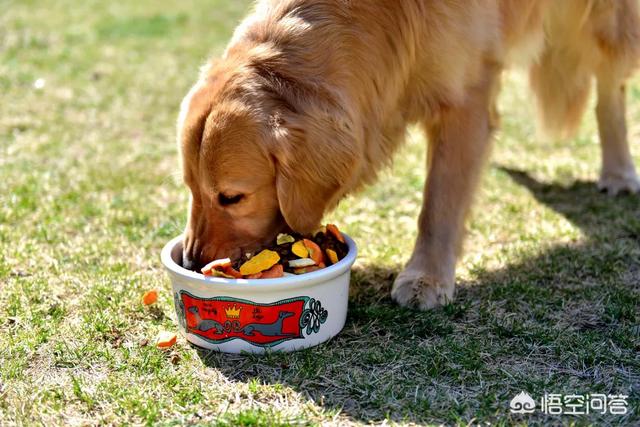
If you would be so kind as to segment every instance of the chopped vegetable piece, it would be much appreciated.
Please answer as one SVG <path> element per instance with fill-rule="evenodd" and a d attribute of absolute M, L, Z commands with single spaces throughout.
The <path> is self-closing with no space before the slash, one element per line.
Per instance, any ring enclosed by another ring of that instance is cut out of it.
<path fill-rule="evenodd" d="M 314 260 L 315 263 L 319 265 L 319 264 L 323 263 L 324 259 L 323 253 L 319 246 L 314 242 L 308 239 L 303 239 L 304 246 L 308 249 L 309 257 Z"/>
<path fill-rule="evenodd" d="M 305 258 L 309 257 L 309 251 L 307 247 L 304 242 L 301 240 L 299 241 L 298 241 L 292 245 L 291 250 L 294 254 L 301 258 Z"/>
<path fill-rule="evenodd" d="M 270 269 L 261 273 L 262 274 L 260 278 L 263 279 L 274 278 L 278 278 L 283 276 L 284 270 L 283 266 L 280 264 L 276 264 Z"/>
<path fill-rule="evenodd" d="M 240 272 L 231 266 L 224 268 L 224 273 L 225 273 L 234 278 L 242 278 L 243 276 Z"/>
<path fill-rule="evenodd" d="M 332 224 L 327 224 L 326 226 L 327 232 L 334 236 L 336 239 L 342 243 L 346 243 L 344 237 L 336 225 Z"/>
<path fill-rule="evenodd" d="M 291 260 L 288 262 L 289 266 L 293 268 L 304 267 L 312 266 L 316 265 L 315 261 L 310 258 L 300 258 L 302 259 L 297 259 Z"/>
<path fill-rule="evenodd" d="M 287 243 L 291 243 L 295 242 L 295 238 L 289 234 L 279 233 L 276 239 L 276 244 L 278 245 L 282 245 Z"/>
<path fill-rule="evenodd" d="M 156 289 L 152 289 L 145 292 L 142 297 L 142 303 L 145 305 L 151 305 L 157 302 L 158 296 L 158 292 Z"/>
<path fill-rule="evenodd" d="M 240 272 L 244 275 L 248 275 L 255 274 L 261 272 L 270 268 L 280 260 L 280 257 L 277 252 L 265 249 L 250 259 L 240 266 Z"/>
<path fill-rule="evenodd" d="M 231 279 L 235 279 L 235 277 L 229 274 L 225 271 L 217 270 L 212 270 L 211 275 L 211 277 L 217 277 Z"/>
<path fill-rule="evenodd" d="M 294 268 L 294 273 L 297 274 L 302 274 L 311 272 L 316 271 L 322 268 L 322 267 L 313 265 L 315 266 L 310 266 L 304 267 Z"/>
<path fill-rule="evenodd" d="M 339 260 L 338 259 L 337 253 L 333 250 L 331 249 L 327 249 L 326 252 L 327 255 L 332 264 L 336 264 Z"/>
<path fill-rule="evenodd" d="M 175 333 L 167 331 L 161 331 L 158 335 L 156 339 L 156 347 L 162 349 L 171 347 L 175 344 L 177 340 L 177 336 Z"/>
<path fill-rule="evenodd" d="M 225 258 L 221 259 L 218 259 L 211 262 L 204 266 L 201 270 L 202 274 L 207 275 L 212 275 L 212 270 L 221 270 L 229 266 L 231 266 L 231 262 L 230 258 Z"/>

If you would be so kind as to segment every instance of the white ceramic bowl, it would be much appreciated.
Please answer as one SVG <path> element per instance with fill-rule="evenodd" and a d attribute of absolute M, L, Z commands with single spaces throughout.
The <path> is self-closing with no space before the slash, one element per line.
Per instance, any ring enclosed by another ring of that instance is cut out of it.
<path fill-rule="evenodd" d="M 202 348 L 231 353 L 249 352 L 261 353 L 269 349 L 273 351 L 292 351 L 313 346 L 326 341 L 340 332 L 346 319 L 351 268 L 358 252 L 355 243 L 349 236 L 344 235 L 349 249 L 347 255 L 336 264 L 310 273 L 273 279 L 231 279 L 208 277 L 182 267 L 182 236 L 178 236 L 167 243 L 161 252 L 161 259 L 171 279 L 178 322 L 181 333 L 192 343 Z"/>

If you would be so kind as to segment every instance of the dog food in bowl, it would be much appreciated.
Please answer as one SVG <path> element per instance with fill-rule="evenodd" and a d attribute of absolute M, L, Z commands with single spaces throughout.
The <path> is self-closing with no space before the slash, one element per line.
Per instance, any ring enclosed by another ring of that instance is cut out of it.
<path fill-rule="evenodd" d="M 212 260 L 199 271 L 206 276 L 211 276 L 229 278 L 260 279 L 277 278 L 289 274 L 305 274 L 335 264 L 347 254 L 348 247 L 342 234 L 336 226 L 331 224 L 322 227 L 311 236 L 303 236 L 295 233 L 291 234 L 279 234 L 273 244 L 254 254 L 248 253 L 242 258 L 234 262 L 228 258 Z"/>
<path fill-rule="evenodd" d="M 276 253 L 277 257 L 268 252 L 243 269 L 243 265 L 263 252 L 233 263 L 229 260 L 215 260 L 208 270 L 212 275 L 206 275 L 182 268 L 182 236 L 178 236 L 166 244 L 162 251 L 161 258 L 171 280 L 179 328 L 188 341 L 200 347 L 218 351 L 234 353 L 244 352 L 261 353 L 268 349 L 278 351 L 291 351 L 310 347 L 326 341 L 340 332 L 346 320 L 350 271 L 357 254 L 356 245 L 349 236 L 340 233 L 341 243 L 328 228 L 309 239 L 323 250 L 322 266 L 319 256 L 314 259 L 309 248 L 314 246 L 303 241 L 305 237 L 296 235 L 279 236 L 280 246 L 277 242 L 265 250 Z M 302 247 L 293 245 L 302 240 L 309 257 L 302 257 L 305 253 Z M 294 262 L 310 258 L 315 264 L 303 266 L 310 261 Z M 335 258 L 327 253 L 327 248 L 335 252 Z M 310 267 L 318 267 L 307 272 L 300 270 Z M 213 271 L 223 272 L 224 276 Z"/>

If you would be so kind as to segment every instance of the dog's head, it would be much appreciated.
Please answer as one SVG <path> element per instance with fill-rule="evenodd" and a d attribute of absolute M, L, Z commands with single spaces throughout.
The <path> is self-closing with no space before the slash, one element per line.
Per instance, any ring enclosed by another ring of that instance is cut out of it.
<path fill-rule="evenodd" d="M 215 67 L 193 87 L 183 102 L 178 125 L 178 133 L 184 180 L 191 192 L 189 213 L 185 234 L 183 263 L 186 268 L 196 268 L 213 259 L 227 257 L 236 258 L 245 252 L 254 250 L 274 239 L 277 233 L 288 230 L 304 233 L 312 232 L 319 224 L 325 211 L 334 206 L 344 194 L 356 166 L 353 145 L 341 138 L 340 120 L 329 119 L 326 113 L 313 113 L 313 107 L 302 113 L 267 87 L 269 83 L 254 72 L 237 65 Z"/>

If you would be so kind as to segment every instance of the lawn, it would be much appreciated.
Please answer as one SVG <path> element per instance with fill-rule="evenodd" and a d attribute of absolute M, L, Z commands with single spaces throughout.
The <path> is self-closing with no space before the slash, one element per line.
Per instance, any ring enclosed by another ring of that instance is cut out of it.
<path fill-rule="evenodd" d="M 424 177 L 425 143 L 418 130 L 409 130 L 408 143 L 378 184 L 345 201 L 329 217 L 357 240 L 361 253 L 353 273 L 348 321 L 340 336 L 314 349 L 288 354 L 237 356 L 201 353 L 181 339 L 173 351 L 162 352 L 149 343 L 160 329 L 176 329 L 170 286 L 158 258 L 162 245 L 182 230 L 186 217 L 187 192 L 181 182 L 174 134 L 178 105 L 207 57 L 220 54 L 238 21 L 248 9 L 247 1 L 137 1 L 133 2 L 0 0 L 0 425 L 216 424 L 234 425 L 413 423 L 417 424 L 524 423 L 640 425 L 640 196 L 607 197 L 594 190 L 600 159 L 594 115 L 590 110 L 576 137 L 564 142 L 537 136 L 535 114 L 522 72 L 509 73 L 500 100 L 503 122 L 469 222 L 465 254 L 459 264 L 457 301 L 428 313 L 399 309 L 389 298 L 390 283 L 410 254 Z M 509 414 L 509 400 L 523 389 L 536 398 L 545 394 L 629 394 L 627 415 L 554 416 Z M 636 162 L 640 166 L 640 78 L 629 86 L 628 120 Z M 143 290 L 156 287 L 161 290 L 160 304 L 150 309 L 138 303 Z"/>

